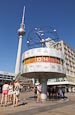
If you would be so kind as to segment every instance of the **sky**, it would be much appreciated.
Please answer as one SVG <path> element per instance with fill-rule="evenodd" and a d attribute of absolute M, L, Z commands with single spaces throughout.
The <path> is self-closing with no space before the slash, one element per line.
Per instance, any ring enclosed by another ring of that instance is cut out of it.
<path fill-rule="evenodd" d="M 22 15 L 24 4 L 26 8 L 25 17 L 25 30 L 26 32 L 24 37 L 23 38 L 22 49 L 22 53 L 27 50 L 28 50 L 27 41 L 29 32 L 33 30 L 34 28 L 38 27 L 42 27 L 49 26 L 53 27 L 57 30 L 57 34 L 58 34 L 60 40 L 64 40 L 64 42 L 70 46 L 74 51 L 75 49 L 75 0 L 0 0 L 0 71 L 4 71 L 14 73 L 15 71 L 15 66 L 17 53 L 19 37 L 18 36 L 18 32 L 17 32 L 20 26 L 21 22 Z"/>

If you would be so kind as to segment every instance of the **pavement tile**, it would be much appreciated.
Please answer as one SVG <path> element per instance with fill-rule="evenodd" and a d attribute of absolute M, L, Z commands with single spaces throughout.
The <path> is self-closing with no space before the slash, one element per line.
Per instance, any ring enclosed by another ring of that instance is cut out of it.
<path fill-rule="evenodd" d="M 16 114 L 21 115 L 26 115 L 24 114 L 29 115 L 75 115 L 75 93 L 68 93 L 65 95 L 69 98 L 64 100 L 63 99 L 59 100 L 53 100 L 55 101 L 50 100 L 50 101 L 48 100 L 44 103 L 36 103 L 36 99 L 34 97 L 33 99 L 34 93 L 32 92 L 26 92 L 28 93 L 24 92 L 26 93 L 21 93 L 20 96 L 20 105 L 18 107 L 14 107 L 11 105 L 10 105 L 6 107 L 0 107 L 0 115 L 18 115 Z M 1 99 L 1 95 L 0 93 L 0 97 Z"/>

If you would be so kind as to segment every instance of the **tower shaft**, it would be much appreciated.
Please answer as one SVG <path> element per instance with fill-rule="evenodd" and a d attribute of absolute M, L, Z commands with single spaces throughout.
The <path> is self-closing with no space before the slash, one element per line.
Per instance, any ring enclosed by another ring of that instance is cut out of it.
<path fill-rule="evenodd" d="M 22 46 L 22 36 L 19 36 L 19 40 L 18 49 L 16 62 L 15 71 L 16 76 L 19 72 L 20 74 L 20 65 L 21 61 L 19 60 L 21 60 L 21 56 Z"/>
<path fill-rule="evenodd" d="M 25 10 L 25 5 L 23 11 L 22 21 L 19 29 L 18 30 L 19 41 L 18 48 L 16 62 L 15 71 L 16 77 L 20 72 L 21 61 L 22 47 L 22 40 L 25 33 L 25 31 L 24 26 L 25 28 L 24 24 L 24 20 Z"/>

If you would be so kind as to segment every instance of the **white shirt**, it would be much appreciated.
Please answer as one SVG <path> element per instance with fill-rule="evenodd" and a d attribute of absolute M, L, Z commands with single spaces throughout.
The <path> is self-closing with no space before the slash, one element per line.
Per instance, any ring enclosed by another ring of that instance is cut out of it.
<path fill-rule="evenodd" d="M 8 84 L 4 84 L 3 86 L 3 90 L 9 90 L 9 85 Z"/>
<path fill-rule="evenodd" d="M 41 85 L 38 85 L 37 88 L 37 93 L 38 95 L 41 91 L 41 87 L 42 89 Z"/>

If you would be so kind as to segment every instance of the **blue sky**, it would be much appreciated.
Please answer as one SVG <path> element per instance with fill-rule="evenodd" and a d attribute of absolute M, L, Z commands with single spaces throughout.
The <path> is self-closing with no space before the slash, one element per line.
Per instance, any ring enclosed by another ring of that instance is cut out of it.
<path fill-rule="evenodd" d="M 22 11 L 25 4 L 26 9 L 25 20 L 25 27 L 26 33 L 23 39 L 22 52 L 22 53 L 26 50 L 28 49 L 26 42 L 28 35 L 28 34 L 33 28 L 38 27 L 52 26 L 52 27 L 56 28 L 58 35 L 60 39 L 60 40 L 64 40 L 74 51 L 75 49 L 75 0 L 0 0 L 0 71 L 14 72 L 15 70 L 16 55 L 17 55 L 18 42 L 19 38 L 18 37 L 17 31 L 19 28 L 21 23 Z"/>

